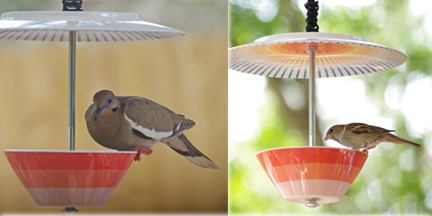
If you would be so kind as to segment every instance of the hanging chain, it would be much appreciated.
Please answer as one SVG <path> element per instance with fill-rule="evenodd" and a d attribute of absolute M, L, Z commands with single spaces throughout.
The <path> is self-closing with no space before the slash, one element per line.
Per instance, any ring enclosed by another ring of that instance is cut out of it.
<path fill-rule="evenodd" d="M 63 6 L 63 10 L 61 11 L 83 11 L 82 6 L 82 0 L 62 0 Z"/>
<path fill-rule="evenodd" d="M 307 10 L 306 25 L 306 32 L 317 32 L 319 31 L 319 27 L 317 23 L 317 19 L 319 6 L 318 5 L 318 1 L 311 0 L 307 0 L 309 1 L 305 4 L 304 5 Z"/>

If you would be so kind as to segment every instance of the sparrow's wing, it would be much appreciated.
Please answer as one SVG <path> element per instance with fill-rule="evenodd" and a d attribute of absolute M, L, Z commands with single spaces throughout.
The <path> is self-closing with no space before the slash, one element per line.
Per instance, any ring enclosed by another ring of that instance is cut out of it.
<path fill-rule="evenodd" d="M 347 124 L 347 129 L 351 132 L 355 134 L 364 134 L 379 133 L 383 133 L 394 132 L 394 130 L 388 130 L 380 127 L 369 125 L 362 123 L 352 123 L 348 125 Z"/>

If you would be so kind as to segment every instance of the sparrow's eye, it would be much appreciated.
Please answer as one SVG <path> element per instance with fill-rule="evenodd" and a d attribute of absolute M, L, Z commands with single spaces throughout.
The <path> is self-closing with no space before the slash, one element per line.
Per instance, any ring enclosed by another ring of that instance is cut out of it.
<path fill-rule="evenodd" d="M 334 132 L 334 128 L 333 127 L 329 129 L 329 132 L 332 133 Z"/>

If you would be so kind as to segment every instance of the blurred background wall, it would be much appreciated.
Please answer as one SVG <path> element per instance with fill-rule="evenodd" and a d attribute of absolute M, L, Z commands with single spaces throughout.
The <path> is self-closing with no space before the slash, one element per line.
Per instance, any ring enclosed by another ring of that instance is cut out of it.
<path fill-rule="evenodd" d="M 145 1 L 84 1 L 83 7 L 85 11 L 110 11 L 139 13 L 145 21 L 153 22 L 182 30 L 187 33 L 185 37 L 155 41 L 104 43 L 77 43 L 76 150 L 104 150 L 89 135 L 85 127 L 84 113 L 92 101 L 93 94 L 102 89 L 110 89 L 118 95 L 139 95 L 154 100 L 191 119 L 197 123 L 194 128 L 186 132 L 193 144 L 219 165 L 219 170 L 204 169 L 196 166 L 162 144 L 155 145 L 153 154 L 133 163 L 130 169 L 105 204 L 100 207 L 79 207 L 80 213 L 111 213 L 226 212 L 228 204 L 227 183 L 227 2 L 214 0 Z M 68 44 L 56 42 L 30 42 L 1 40 L 0 45 L 0 143 L 1 149 L 67 149 L 67 100 Z M 36 213 L 51 212 L 58 213 L 63 207 L 41 207 L 36 205 L 21 184 L 5 158 L 4 154 L 0 154 L 0 213 Z M 0 12 L 27 10 L 53 10 L 60 11 L 62 7 L 61 0 L 27 1 L 4 0 L 0 2 Z"/>

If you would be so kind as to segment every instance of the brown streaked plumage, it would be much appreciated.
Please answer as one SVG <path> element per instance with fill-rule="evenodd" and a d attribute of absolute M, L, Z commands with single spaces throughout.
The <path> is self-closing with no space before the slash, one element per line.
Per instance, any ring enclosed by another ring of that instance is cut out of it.
<path fill-rule="evenodd" d="M 141 153 L 148 155 L 152 153 L 153 145 L 159 141 L 166 144 L 175 151 L 180 154 L 193 163 L 204 168 L 218 168 L 216 164 L 192 145 L 183 133 L 194 126 L 195 122 L 180 115 L 175 113 L 169 109 L 151 100 L 142 97 L 130 96 L 115 96 L 113 92 L 108 90 L 101 90 L 94 95 L 93 102 L 87 110 L 85 116 L 89 133 L 94 140 L 101 145 L 108 148 L 120 150 L 134 150 L 138 151 L 135 160 L 140 160 Z"/>
<path fill-rule="evenodd" d="M 344 125 L 335 125 L 329 128 L 325 136 L 325 140 L 333 139 L 343 145 L 357 150 L 360 149 L 366 151 L 373 148 L 377 145 L 382 142 L 390 142 L 398 144 L 407 144 L 416 147 L 422 147 L 418 144 L 399 137 L 392 134 L 389 132 L 396 132 L 393 130 L 388 130 L 380 127 L 369 125 L 362 123 L 351 123 Z"/>

